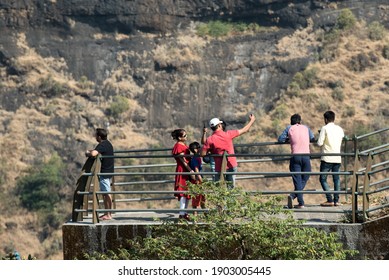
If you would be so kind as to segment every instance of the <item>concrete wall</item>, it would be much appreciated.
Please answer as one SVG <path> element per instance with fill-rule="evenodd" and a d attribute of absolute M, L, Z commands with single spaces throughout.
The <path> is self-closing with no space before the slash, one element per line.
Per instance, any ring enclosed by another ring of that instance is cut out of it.
<path fill-rule="evenodd" d="M 84 259 L 84 253 L 102 252 L 101 253 L 116 249 L 120 247 L 126 247 L 126 240 L 131 239 L 138 235 L 146 236 L 147 232 L 147 227 L 151 225 L 149 223 L 141 224 L 123 224 L 125 223 L 93 224 L 68 223 L 63 225 L 63 251 L 65 260 Z M 389 259 L 389 215 L 375 220 L 361 224 L 311 224 L 306 226 L 314 227 L 329 232 L 338 232 L 341 241 L 348 247 L 346 248 L 359 250 L 359 255 L 356 259 Z M 160 226 L 158 223 L 151 226 Z"/>

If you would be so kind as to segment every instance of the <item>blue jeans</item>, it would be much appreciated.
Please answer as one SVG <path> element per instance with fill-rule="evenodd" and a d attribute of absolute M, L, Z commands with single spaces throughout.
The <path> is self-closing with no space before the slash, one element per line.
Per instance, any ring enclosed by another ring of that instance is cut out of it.
<path fill-rule="evenodd" d="M 321 161 L 320 168 L 320 172 L 339 172 L 341 164 L 339 163 L 330 163 L 323 161 Z M 321 174 L 320 177 L 320 182 L 322 187 L 324 191 L 330 191 L 330 187 L 327 181 L 328 174 Z M 340 175 L 338 174 L 333 174 L 334 191 L 340 191 Z M 335 193 L 332 198 L 332 194 L 326 194 L 326 198 L 328 202 L 332 202 L 337 203 L 339 200 L 339 194 Z"/>
<path fill-rule="evenodd" d="M 228 188 L 232 189 L 233 188 L 235 187 L 236 175 L 234 174 L 227 174 L 230 172 L 237 172 L 237 167 L 232 167 L 234 168 L 229 168 L 224 175 L 225 175 L 225 180 L 227 184 Z M 220 181 L 220 173 L 215 175 L 215 182 Z"/>
<path fill-rule="evenodd" d="M 289 168 L 291 172 L 311 172 L 311 168 L 310 157 L 308 156 L 303 156 L 293 155 L 290 160 L 290 164 Z M 302 191 L 305 187 L 308 180 L 310 176 L 309 174 L 293 174 L 292 177 L 294 186 L 294 190 L 298 191 Z M 304 204 L 303 194 L 301 193 L 291 193 L 290 195 L 293 199 L 297 197 L 298 203 L 301 206 L 305 205 Z"/>
<path fill-rule="evenodd" d="M 214 172 L 215 172 L 215 162 L 213 157 L 210 157 L 210 163 L 211 171 Z M 217 175 L 212 175 L 212 178 L 214 182 L 215 180 L 215 176 Z"/>

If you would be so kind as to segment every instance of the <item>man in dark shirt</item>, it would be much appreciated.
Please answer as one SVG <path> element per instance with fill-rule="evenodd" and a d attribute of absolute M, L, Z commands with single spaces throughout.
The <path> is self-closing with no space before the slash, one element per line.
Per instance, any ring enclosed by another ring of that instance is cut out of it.
<path fill-rule="evenodd" d="M 111 143 L 107 138 L 108 134 L 106 130 L 101 128 L 97 128 L 95 134 L 96 140 L 98 143 L 94 150 L 87 150 L 85 154 L 88 157 L 95 157 L 99 154 L 105 156 L 113 156 L 114 151 L 113 147 Z M 100 173 L 114 173 L 114 157 L 101 158 L 101 168 Z M 109 192 L 111 191 L 111 181 L 112 175 L 100 175 L 99 178 L 100 191 Z M 112 197 L 108 192 L 107 194 L 103 194 L 103 198 L 104 204 L 105 209 L 112 209 Z M 108 212 L 98 218 L 104 220 L 108 220 L 112 219 L 111 212 Z"/>

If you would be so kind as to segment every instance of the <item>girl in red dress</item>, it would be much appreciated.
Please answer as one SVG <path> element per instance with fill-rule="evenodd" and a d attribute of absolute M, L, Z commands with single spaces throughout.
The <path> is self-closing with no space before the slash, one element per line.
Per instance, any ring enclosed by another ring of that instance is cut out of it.
<path fill-rule="evenodd" d="M 171 134 L 172 138 L 177 141 L 172 150 L 172 153 L 175 158 L 177 164 L 175 172 L 193 172 L 189 166 L 190 152 L 188 146 L 185 144 L 187 135 L 185 129 L 175 129 Z M 175 180 L 174 191 L 188 191 L 187 182 L 192 176 L 181 174 L 175 174 Z M 180 209 L 187 209 L 190 198 L 189 194 L 181 193 L 175 194 L 180 203 Z M 180 211 L 179 218 L 190 220 L 188 213 L 184 211 Z M 183 155 L 188 155 L 188 157 L 183 157 Z"/>

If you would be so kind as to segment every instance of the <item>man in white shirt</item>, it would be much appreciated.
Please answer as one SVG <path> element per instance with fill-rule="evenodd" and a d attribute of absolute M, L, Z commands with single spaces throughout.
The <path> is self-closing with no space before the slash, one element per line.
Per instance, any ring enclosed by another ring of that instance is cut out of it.
<path fill-rule="evenodd" d="M 344 132 L 342 128 L 334 123 L 335 119 L 335 113 L 332 111 L 328 111 L 324 113 L 324 119 L 325 125 L 321 128 L 317 142 L 318 146 L 320 146 L 323 154 L 321 158 L 320 172 L 339 172 L 342 160 L 340 155 L 325 155 L 326 154 L 340 154 L 342 141 L 344 137 Z M 341 206 L 341 203 L 339 201 L 339 193 L 329 194 L 331 193 L 325 193 L 327 201 L 321 204 L 321 206 Z M 320 182 L 322 187 L 324 191 L 330 191 L 330 187 L 327 181 L 328 174 L 320 174 Z M 334 191 L 340 191 L 340 174 L 333 174 Z"/>

